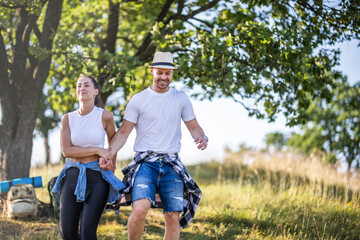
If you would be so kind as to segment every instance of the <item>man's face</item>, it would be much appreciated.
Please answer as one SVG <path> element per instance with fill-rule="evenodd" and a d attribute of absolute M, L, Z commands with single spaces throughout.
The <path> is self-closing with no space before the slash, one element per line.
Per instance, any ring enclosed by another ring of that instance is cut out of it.
<path fill-rule="evenodd" d="M 153 90 L 166 91 L 168 90 L 168 86 L 170 83 L 172 79 L 173 70 L 171 69 L 153 68 L 151 68 L 151 73 L 153 77 L 153 87 L 155 87 L 156 88 Z"/>

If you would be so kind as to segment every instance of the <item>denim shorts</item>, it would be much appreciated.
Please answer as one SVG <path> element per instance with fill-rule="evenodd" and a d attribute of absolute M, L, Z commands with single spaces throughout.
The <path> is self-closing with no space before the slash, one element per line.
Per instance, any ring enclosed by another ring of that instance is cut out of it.
<path fill-rule="evenodd" d="M 184 205 L 183 197 L 184 185 L 182 180 L 179 174 L 170 166 L 160 159 L 159 159 L 154 162 L 146 162 L 142 163 L 138 172 L 135 179 L 134 186 L 132 192 L 132 202 L 141 199 L 148 199 L 152 202 L 154 202 L 154 196 L 157 188 L 159 193 L 163 207 L 163 212 L 182 212 Z"/>

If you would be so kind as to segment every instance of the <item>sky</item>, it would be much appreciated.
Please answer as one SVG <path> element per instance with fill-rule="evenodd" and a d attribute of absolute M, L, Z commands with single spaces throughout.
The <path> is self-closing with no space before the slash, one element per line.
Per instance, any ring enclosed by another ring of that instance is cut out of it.
<path fill-rule="evenodd" d="M 206 100 L 202 101 L 191 99 L 196 117 L 200 125 L 204 130 L 209 139 L 208 149 L 202 151 L 198 150 L 190 134 L 182 122 L 182 147 L 180 153 L 180 158 L 185 165 L 189 165 L 201 162 L 214 160 L 221 161 L 225 154 L 223 150 L 227 147 L 234 151 L 238 150 L 241 144 L 259 149 L 265 147 L 265 134 L 277 131 L 287 133 L 294 131 L 298 131 L 298 128 L 292 129 L 285 125 L 285 118 L 280 114 L 274 123 L 268 123 L 267 120 L 259 120 L 254 117 L 249 117 L 246 110 L 239 104 L 230 99 L 215 99 L 211 101 Z M 352 41 L 339 44 L 341 51 L 341 65 L 337 68 L 348 76 L 349 82 L 353 84 L 360 81 L 360 47 L 358 47 L 358 41 Z M 32 158 L 31 162 L 33 166 L 42 164 L 45 160 L 45 152 L 42 138 L 37 136 L 33 141 L 33 145 Z M 60 157 L 60 136 L 59 129 L 54 129 L 50 134 L 51 162 L 57 162 Z M 135 130 L 133 130 L 124 146 L 118 153 L 118 159 L 128 159 L 133 157 L 134 153 L 132 148 L 135 138 Z M 177 89 L 179 89 L 178 85 L 174 84 Z"/>

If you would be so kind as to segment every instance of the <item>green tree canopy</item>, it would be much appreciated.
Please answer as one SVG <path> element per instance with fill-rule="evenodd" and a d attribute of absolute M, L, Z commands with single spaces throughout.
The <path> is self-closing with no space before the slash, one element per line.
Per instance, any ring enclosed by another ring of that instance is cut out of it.
<path fill-rule="evenodd" d="M 283 133 L 279 132 L 274 132 L 266 134 L 265 138 L 265 142 L 268 149 L 271 145 L 272 146 L 277 150 L 281 150 L 283 147 L 287 145 L 288 138 L 287 140 L 287 138 Z"/>
<path fill-rule="evenodd" d="M 306 121 L 304 111 L 309 106 L 308 93 L 314 98 L 330 100 L 333 78 L 338 76 L 333 71 L 334 66 L 339 65 L 339 50 L 323 47 L 341 41 L 359 37 L 359 29 L 355 27 L 359 24 L 359 3 L 346 1 L 327 5 L 321 1 L 310 3 L 305 1 L 155 1 L 99 1 L 96 5 L 90 0 L 85 1 L 75 1 L 65 4 L 62 21 L 56 41 L 57 63 L 53 65 L 53 76 L 50 85 L 56 86 L 53 97 L 54 108 L 65 111 L 74 106 L 74 83 L 80 72 L 90 73 L 98 77 L 103 89 L 104 102 L 114 92 L 118 90 L 122 93 L 120 103 L 123 107 L 132 95 L 148 86 L 151 78 L 146 69 L 151 61 L 155 49 L 174 52 L 179 69 L 175 77 L 175 81 L 181 81 L 190 88 L 201 87 L 195 95 L 201 98 L 230 97 L 248 109 L 250 115 L 273 120 L 278 112 L 283 111 L 290 125 Z M 64 93 L 67 89 L 70 94 Z"/>
<path fill-rule="evenodd" d="M 244 106 L 250 114 L 260 118 L 267 118 L 271 121 L 282 111 L 291 125 L 307 121 L 306 110 L 310 103 L 309 97 L 329 102 L 337 73 L 332 70 L 339 64 L 339 50 L 324 47 L 350 39 L 359 39 L 359 2 L 354 0 L 334 2 L 291 0 L 275 1 L 199 0 L 63 0 L 11 1 L 1 0 L 0 65 L 1 88 L 0 99 L 5 123 L 0 128 L 1 136 L 5 136 L 0 145 L 0 163 L 5 171 L 0 175 L 0 179 L 18 174 L 26 176 L 30 165 L 31 140 L 39 103 L 45 79 L 50 90 L 50 100 L 54 109 L 59 112 L 66 112 L 75 107 L 75 81 L 81 73 L 96 75 L 102 88 L 104 103 L 113 93 L 117 94 L 116 101 L 107 104 L 120 121 L 122 110 L 132 95 L 148 86 L 152 80 L 147 69 L 156 50 L 171 51 L 174 55 L 178 67 L 174 81 L 181 81 L 190 88 L 200 86 L 195 95 L 201 98 L 230 97 Z M 22 137 L 24 151 L 18 151 L 10 144 Z M 28 108 L 35 112 L 26 118 L 15 115 Z M 17 123 L 27 126 L 25 139 Z M 10 171 L 10 164 L 23 166 Z M 29 102 L 35 103 L 35 107 L 29 108 Z"/>
<path fill-rule="evenodd" d="M 328 103 L 319 100 L 312 102 L 306 113 L 310 121 L 302 126 L 303 130 L 303 134 L 294 134 L 289 140 L 288 144 L 296 148 L 301 149 L 308 153 L 316 149 L 329 153 L 327 161 L 333 162 L 337 160 L 332 155 L 336 154 L 337 158 L 347 161 L 349 171 L 351 167 L 360 167 L 360 82 L 352 86 L 347 82 L 346 78 L 342 78 L 337 82 L 332 95 L 332 100 Z"/>

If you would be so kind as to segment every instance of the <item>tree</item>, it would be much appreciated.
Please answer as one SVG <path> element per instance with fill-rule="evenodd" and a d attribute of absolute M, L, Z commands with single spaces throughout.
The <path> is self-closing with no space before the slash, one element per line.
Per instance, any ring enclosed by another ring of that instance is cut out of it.
<path fill-rule="evenodd" d="M 280 1 L 190 0 L 162 0 L 158 1 L 116 0 L 73 0 L 64 2 L 61 23 L 55 37 L 53 52 L 54 56 L 48 84 L 53 87 L 50 99 L 54 110 L 62 113 L 71 110 L 76 106 L 75 91 L 75 81 L 82 72 L 97 76 L 102 87 L 104 103 L 114 93 L 119 95 L 114 103 L 121 108 L 108 107 L 121 122 L 121 112 L 132 95 L 148 86 L 151 81 L 147 69 L 155 50 L 171 51 L 174 55 L 179 68 L 176 72 L 175 81 L 181 81 L 188 87 L 200 86 L 200 91 L 194 95 L 201 98 L 230 97 L 249 110 L 249 114 L 272 121 L 281 110 L 288 119 L 288 124 L 293 125 L 306 121 L 305 111 L 309 104 L 308 95 L 330 101 L 334 75 L 332 70 L 339 62 L 339 51 L 326 49 L 324 45 L 359 37 L 359 3 L 355 1 L 346 1 L 333 4 L 316 1 L 310 4 L 306 1 Z M 42 52 L 37 48 L 31 48 L 36 57 L 40 57 Z"/>
<path fill-rule="evenodd" d="M 44 137 L 45 157 L 46 155 L 45 162 L 46 165 L 50 165 L 50 155 L 49 136 L 49 131 L 56 127 L 58 122 L 60 121 L 60 119 L 50 107 L 50 105 L 48 101 L 47 102 L 47 97 L 48 96 L 43 93 L 40 99 L 39 109 L 35 127 L 40 136 Z"/>
<path fill-rule="evenodd" d="M 288 140 L 286 136 L 283 133 L 279 132 L 274 132 L 266 134 L 265 138 L 265 142 L 268 149 L 271 145 L 272 146 L 277 150 L 281 150 L 286 144 Z"/>
<path fill-rule="evenodd" d="M 62 81 L 64 87 L 55 90 L 62 95 L 54 95 L 52 99 L 54 108 L 63 111 L 73 108 L 73 103 L 63 99 L 64 91 L 69 91 L 70 95 L 74 95 L 74 81 L 82 71 L 98 76 L 103 89 L 105 102 L 114 91 L 123 91 L 121 104 L 125 105 L 130 96 L 148 86 L 150 79 L 145 73 L 155 49 L 172 51 L 175 55 L 179 68 L 175 80 L 182 81 L 191 89 L 197 84 L 202 90 L 195 95 L 202 98 L 229 97 L 242 104 L 249 110 L 249 114 L 262 118 L 268 117 L 271 122 L 279 112 L 283 111 L 288 120 L 288 124 L 293 125 L 306 121 L 304 111 L 310 105 L 306 93 L 318 98 L 330 100 L 333 74 L 331 69 L 339 63 L 339 51 L 335 49 L 331 50 L 322 46 L 353 38 L 359 38 L 359 14 L 359 2 L 340 2 L 329 6 L 318 0 L 311 5 L 306 1 L 201 1 L 132 1 L 104 1 L 94 7 L 93 1 L 89 0 L 81 4 L 74 0 L 63 10 L 65 18 L 56 43 L 60 54 L 57 59 L 59 66 L 54 71 L 54 78 Z"/>
<path fill-rule="evenodd" d="M 29 173 L 33 133 L 38 112 L 40 98 L 44 84 L 49 74 L 52 55 L 51 53 L 54 39 L 60 19 L 63 0 L 35 1 L 0 1 L 1 10 L 0 21 L 1 25 L 0 40 L 0 96 L 1 108 L 3 119 L 0 128 L 0 180 L 22 177 L 27 177 Z"/>
<path fill-rule="evenodd" d="M 294 134 L 289 140 L 288 144 L 296 148 L 304 150 L 309 153 L 316 149 L 321 150 L 327 153 L 326 161 L 334 163 L 340 158 L 346 161 L 348 165 L 348 171 L 353 167 L 360 168 L 360 82 L 353 86 L 349 85 L 345 77 L 338 81 L 333 91 L 332 101 L 328 104 L 323 101 L 313 101 L 306 112 L 310 121 L 302 126 L 303 130 L 303 134 Z"/>

